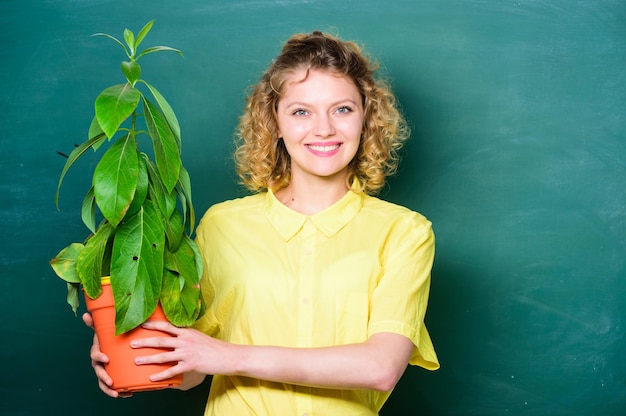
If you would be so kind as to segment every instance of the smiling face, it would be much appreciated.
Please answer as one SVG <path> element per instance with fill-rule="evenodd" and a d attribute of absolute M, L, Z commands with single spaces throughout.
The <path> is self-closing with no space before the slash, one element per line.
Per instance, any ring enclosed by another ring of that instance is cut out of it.
<path fill-rule="evenodd" d="M 357 153 L 363 125 L 364 113 L 361 95 L 356 86 L 350 78 L 323 70 L 313 69 L 308 71 L 302 69 L 296 71 L 287 78 L 282 96 L 278 103 L 277 118 L 279 133 L 291 158 L 291 182 L 318 180 L 347 182 L 348 165 Z"/>

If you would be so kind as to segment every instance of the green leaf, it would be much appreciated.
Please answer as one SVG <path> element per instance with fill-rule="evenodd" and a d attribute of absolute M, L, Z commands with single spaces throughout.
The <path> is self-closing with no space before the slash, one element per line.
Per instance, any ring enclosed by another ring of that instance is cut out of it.
<path fill-rule="evenodd" d="M 138 167 L 139 169 L 138 174 L 137 187 L 130 206 L 125 216 L 133 215 L 138 211 L 145 200 L 147 196 L 148 192 L 149 184 L 149 180 L 146 163 L 143 157 L 138 157 Z"/>
<path fill-rule="evenodd" d="M 133 135 L 129 133 L 126 137 L 118 139 L 103 156 L 94 171 L 93 182 L 96 202 L 103 215 L 113 226 L 117 226 L 125 215 L 130 205 L 136 190 L 139 172 L 138 161 L 138 154 L 136 148 L 136 141 Z"/>
<path fill-rule="evenodd" d="M 185 235 L 184 238 L 188 243 L 194 253 L 194 257 L 196 265 L 195 267 L 196 271 L 196 278 L 197 284 L 193 286 L 200 288 L 200 284 L 204 269 L 204 260 L 199 248 L 194 240 L 192 240 L 189 236 Z M 200 304 L 200 309 L 197 317 L 195 318 L 197 319 L 202 316 L 205 312 L 205 304 L 202 295 L 201 288 L 198 296 Z"/>
<path fill-rule="evenodd" d="M 67 282 L 67 295 L 66 299 L 67 303 L 71 306 L 71 308 L 76 316 L 79 304 L 79 291 L 81 285 Z"/>
<path fill-rule="evenodd" d="M 135 43 L 135 40 L 133 32 L 126 28 L 123 33 L 124 39 L 126 43 L 130 50 L 130 55 L 133 56 L 135 55 L 135 51 L 134 47 Z"/>
<path fill-rule="evenodd" d="M 58 253 L 56 257 L 51 260 L 50 263 L 57 276 L 69 283 L 79 284 L 81 281 L 78 275 L 76 267 L 76 260 L 83 249 L 85 245 L 78 243 L 72 243 Z"/>
<path fill-rule="evenodd" d="M 168 249 L 171 251 L 176 251 L 180 245 L 184 232 L 183 218 L 178 210 L 174 210 L 174 211 L 169 220 L 165 222 L 165 228 L 166 238 L 168 245 Z"/>
<path fill-rule="evenodd" d="M 194 258 L 196 263 L 197 277 L 198 284 L 200 283 L 204 268 L 204 262 L 203 257 L 198 246 L 194 240 L 192 240 L 189 236 L 185 236 L 185 239 L 187 239 L 190 246 L 194 252 Z"/>
<path fill-rule="evenodd" d="M 95 102 L 95 111 L 98 122 L 109 139 L 115 134 L 122 123 L 131 115 L 138 105 L 142 94 L 130 84 L 126 83 L 109 87 L 100 93 Z"/>
<path fill-rule="evenodd" d="M 175 114 L 173 110 L 167 101 L 159 91 L 151 85 L 144 81 L 140 80 L 142 82 L 146 85 L 155 99 L 159 108 L 160 108 L 176 139 L 177 144 L 180 149 L 181 143 L 181 132 L 179 123 Z"/>
<path fill-rule="evenodd" d="M 111 281 L 116 307 L 116 334 L 121 334 L 137 326 L 146 320 L 156 308 L 162 284 L 163 270 L 163 257 L 165 241 L 162 216 L 152 201 L 147 200 L 143 206 L 136 215 L 126 219 L 119 225 L 114 239 L 111 269 Z"/>
<path fill-rule="evenodd" d="M 114 233 L 114 228 L 108 223 L 104 223 L 97 231 L 97 232 L 88 239 L 84 247 L 80 252 L 76 260 L 76 266 L 80 280 L 87 295 L 93 299 L 97 298 L 102 292 L 101 283 L 101 279 L 104 275 L 103 270 L 103 260 L 109 240 Z"/>
<path fill-rule="evenodd" d="M 96 221 L 95 202 L 94 187 L 92 186 L 85 197 L 82 204 L 81 211 L 81 217 L 83 222 L 92 233 L 96 233 Z"/>
<path fill-rule="evenodd" d="M 144 154 L 144 159 L 146 163 L 150 180 L 149 193 L 151 200 L 155 201 L 164 218 L 169 218 L 176 208 L 176 194 L 173 192 L 168 193 L 161 181 L 161 180 L 155 165 Z"/>
<path fill-rule="evenodd" d="M 50 261 L 52 268 L 59 277 L 67 282 L 67 302 L 76 316 L 79 304 L 79 295 L 80 279 L 77 272 L 76 261 L 79 255 L 85 246 L 79 243 L 72 243 L 61 251 L 55 258 Z"/>
<path fill-rule="evenodd" d="M 105 141 L 105 137 L 106 137 L 99 124 L 95 115 L 91 123 L 88 133 L 88 139 L 96 138 L 97 137 L 102 139 L 95 143 L 92 147 L 94 151 L 100 148 Z"/>
<path fill-rule="evenodd" d="M 107 138 L 103 135 L 98 135 L 94 137 L 83 143 L 74 149 L 70 154 L 67 159 L 59 179 L 55 196 L 55 202 L 58 209 L 59 193 L 63 179 L 69 169 L 89 148 L 94 147 L 104 141 Z"/>
<path fill-rule="evenodd" d="M 112 40 L 118 44 L 124 51 L 126 55 L 130 58 L 131 55 L 130 55 L 128 50 L 124 44 L 121 41 L 114 37 L 108 34 L 104 33 L 96 33 L 91 36 L 99 36 L 106 37 Z"/>
<path fill-rule="evenodd" d="M 195 258 L 196 252 L 192 247 L 193 241 L 189 238 L 185 236 L 181 242 L 179 249 L 173 253 L 166 251 L 165 256 L 165 272 L 161 297 L 161 303 L 165 313 L 172 324 L 179 326 L 189 326 L 198 318 L 203 308 L 201 297 L 199 281 L 200 275 L 196 266 L 196 262 Z"/>
<path fill-rule="evenodd" d="M 137 60 L 146 55 L 157 52 L 168 51 L 177 52 L 181 57 L 185 56 L 181 53 L 183 52 L 177 49 L 165 46 L 153 46 L 155 47 L 150 47 L 146 49 L 139 54 L 136 59 Z"/>
<path fill-rule="evenodd" d="M 172 191 L 177 183 L 181 164 L 182 164 L 178 146 L 172 131 L 163 114 L 148 99 L 144 99 L 144 112 L 146 123 L 152 139 L 157 169 L 162 182 L 168 192 Z"/>
<path fill-rule="evenodd" d="M 183 203 L 183 210 L 186 223 L 184 224 L 189 225 L 189 233 L 192 234 L 195 224 L 195 213 L 192 198 L 191 180 L 188 172 L 185 168 L 181 166 L 177 190 L 181 190 L 180 191 L 179 197 Z"/>
<path fill-rule="evenodd" d="M 140 65 L 136 62 L 131 62 L 123 61 L 121 65 L 122 72 L 123 72 L 129 84 L 134 85 L 141 75 L 141 69 Z"/>
<path fill-rule="evenodd" d="M 137 51 L 141 43 L 153 26 L 154 20 L 151 20 L 140 30 L 135 41 L 134 47 Z"/>
<path fill-rule="evenodd" d="M 186 195 L 183 191 L 180 186 L 176 186 L 175 190 L 177 197 L 180 202 L 180 207 L 182 210 L 183 225 L 183 229 L 187 229 L 190 224 L 189 225 L 188 210 L 188 204 L 187 200 Z M 191 226 L 189 227 L 191 230 Z"/>

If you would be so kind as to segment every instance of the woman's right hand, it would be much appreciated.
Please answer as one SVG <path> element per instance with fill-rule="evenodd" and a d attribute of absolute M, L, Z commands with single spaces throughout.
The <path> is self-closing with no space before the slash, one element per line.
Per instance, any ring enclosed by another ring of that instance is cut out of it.
<path fill-rule="evenodd" d="M 130 397 L 133 393 L 120 393 L 112 389 L 113 380 L 106 371 L 103 364 L 108 363 L 109 358 L 100 349 L 97 336 L 94 332 L 93 342 L 90 351 L 91 364 L 98 380 L 99 388 L 106 394 L 114 398 L 121 397 Z M 84 313 L 82 316 L 84 323 L 91 328 L 94 329 L 93 319 L 90 313 Z"/>

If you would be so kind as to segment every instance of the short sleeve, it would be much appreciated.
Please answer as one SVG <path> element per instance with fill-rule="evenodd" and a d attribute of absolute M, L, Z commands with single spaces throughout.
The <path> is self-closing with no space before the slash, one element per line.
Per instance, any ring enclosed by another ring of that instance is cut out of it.
<path fill-rule="evenodd" d="M 367 336 L 382 332 L 390 332 L 399 334 L 408 338 L 414 343 L 415 347 L 409 362 L 412 365 L 418 365 L 430 370 L 439 369 L 439 363 L 429 334 L 424 323 L 430 289 L 431 273 L 434 257 L 435 240 L 431 223 L 425 218 L 414 211 L 403 215 L 391 225 L 381 256 L 382 271 L 371 297 L 371 312 Z"/>

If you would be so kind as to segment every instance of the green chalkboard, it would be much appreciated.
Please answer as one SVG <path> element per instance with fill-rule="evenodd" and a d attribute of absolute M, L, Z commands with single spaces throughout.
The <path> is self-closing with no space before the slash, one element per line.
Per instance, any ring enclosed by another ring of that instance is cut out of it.
<path fill-rule="evenodd" d="M 240 0 L 33 1 L 1 0 L 0 5 L 0 249 L 0 311 L 2 315 L 0 410 L 1 415 L 138 415 L 202 414 L 208 383 L 190 392 L 166 391 L 139 394 L 128 400 L 111 400 L 99 392 L 87 358 L 91 332 L 71 312 L 64 299 L 65 286 L 54 275 L 46 262 L 62 247 L 85 236 L 78 209 L 87 178 L 70 172 L 58 212 L 53 204 L 56 182 L 64 161 L 56 152 L 67 152 L 84 139 L 93 111 L 88 105 L 110 81 L 108 75 L 117 65 L 119 54 L 106 40 L 89 36 L 96 32 L 119 34 L 125 26 L 137 31 L 147 20 L 156 19 L 151 42 L 183 49 L 185 59 L 151 56 L 150 75 L 178 113 L 184 136 L 183 157 L 193 179 L 196 210 L 201 212 L 215 202 L 241 195 L 230 161 L 231 139 L 247 86 L 254 83 L 290 33 L 320 29 L 362 42 L 389 76 L 414 131 L 399 171 L 381 196 L 421 212 L 433 221 L 438 243 L 427 322 L 443 367 L 436 372 L 409 367 L 382 415 L 626 415 L 626 26 L 626 3 L 620 0 L 422 0 L 356 1 L 298 0 L 276 1 Z"/>

